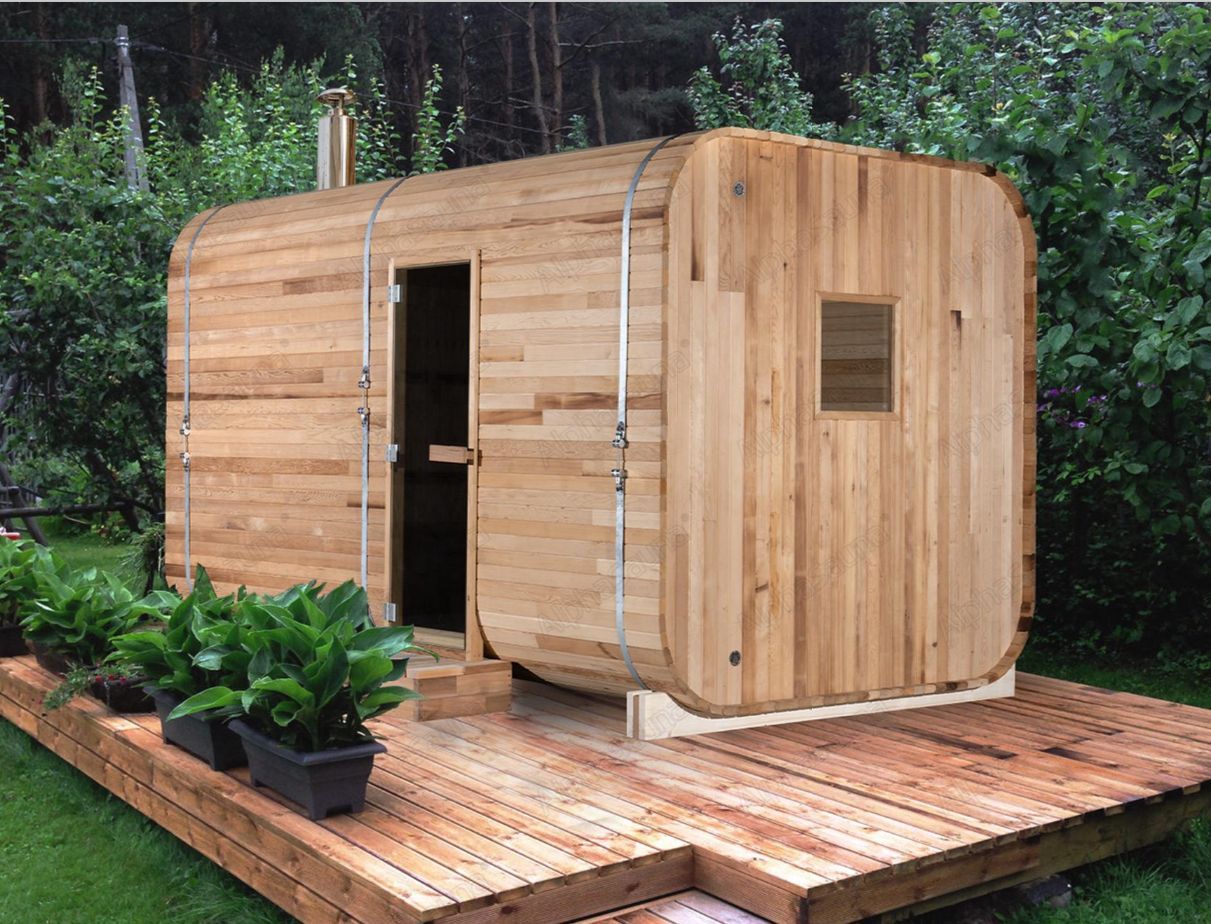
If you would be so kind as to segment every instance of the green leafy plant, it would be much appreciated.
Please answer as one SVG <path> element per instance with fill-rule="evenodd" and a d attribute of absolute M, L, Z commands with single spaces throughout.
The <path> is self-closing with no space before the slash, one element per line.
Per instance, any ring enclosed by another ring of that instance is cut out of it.
<path fill-rule="evenodd" d="M 77 666 L 70 671 L 58 686 L 46 694 L 44 701 L 44 708 L 51 711 L 61 708 L 77 696 L 89 690 L 103 690 L 109 687 L 138 687 L 148 679 L 136 669 L 122 666 L 111 666 L 104 668 Z"/>
<path fill-rule="evenodd" d="M 686 91 L 693 109 L 696 128 L 705 129 L 729 126 L 745 127 L 822 138 L 832 133 L 833 125 L 814 122 L 812 115 L 813 98 L 802 86 L 782 39 L 782 22 L 777 19 L 768 19 L 750 26 L 737 19 L 730 37 L 718 32 L 713 39 L 720 63 L 718 76 L 705 66 L 696 71 Z"/>
<path fill-rule="evenodd" d="M 112 641 L 114 652 L 107 660 L 111 663 L 137 669 L 159 688 L 187 698 L 205 688 L 220 685 L 237 688 L 247 669 L 247 657 L 240 642 L 243 627 L 239 617 L 240 608 L 249 597 L 242 588 L 235 593 L 220 597 L 216 593 L 205 569 L 199 564 L 191 593 L 177 602 L 162 629 L 146 629 L 117 636 Z"/>
<path fill-rule="evenodd" d="M 417 130 L 412 137 L 413 151 L 411 174 L 431 173 L 445 168 L 444 155 L 452 149 L 455 141 L 465 131 L 466 117 L 461 106 L 457 108 L 447 124 L 443 126 L 438 102 L 442 88 L 442 74 L 440 66 L 435 64 L 430 77 L 425 84 L 420 107 L 417 114 Z"/>
<path fill-rule="evenodd" d="M 0 626 L 17 626 L 22 618 L 32 612 L 34 604 L 40 597 L 39 576 L 63 567 L 49 550 L 29 540 L 0 542 Z"/>
<path fill-rule="evenodd" d="M 422 649 L 414 644 L 412 627 L 375 627 L 369 624 L 365 591 L 349 581 L 323 596 L 315 585 L 300 585 L 272 598 L 246 601 L 240 612 L 245 629 L 239 642 L 247 662 L 245 690 L 220 685 L 201 691 L 176 707 L 170 719 L 202 712 L 213 718 L 241 716 L 285 746 L 304 751 L 316 751 L 373 740 L 365 722 L 418 695 L 403 687 L 386 685 L 403 676 L 408 660 L 398 656 Z"/>
<path fill-rule="evenodd" d="M 588 121 L 585 115 L 578 113 L 572 115 L 569 120 L 566 140 L 560 143 L 558 147 L 559 152 L 586 149 L 591 146 Z"/>
<path fill-rule="evenodd" d="M 118 576 L 94 568 L 79 572 L 62 567 L 38 574 L 38 585 L 41 598 L 34 601 L 31 612 L 21 620 L 26 639 L 60 654 L 76 665 L 89 667 L 101 663 L 111 652 L 114 639 L 150 619 L 163 617 L 175 601 L 175 595 L 159 591 L 138 599 Z"/>
<path fill-rule="evenodd" d="M 121 567 L 125 572 L 141 576 L 143 579 L 145 592 L 150 592 L 157 584 L 164 585 L 163 577 L 164 567 L 164 543 L 165 535 L 163 522 L 153 522 L 134 535 L 126 553 L 122 556 Z"/>

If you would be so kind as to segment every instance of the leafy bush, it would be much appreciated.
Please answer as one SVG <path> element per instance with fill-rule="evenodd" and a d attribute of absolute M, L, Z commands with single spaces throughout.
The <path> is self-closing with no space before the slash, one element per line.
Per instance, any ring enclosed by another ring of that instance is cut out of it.
<path fill-rule="evenodd" d="M 812 114 L 813 100 L 811 94 L 802 89 L 799 75 L 795 72 L 782 39 L 782 23 L 776 19 L 768 19 L 749 27 L 737 18 L 730 39 L 721 33 L 714 34 L 713 39 L 720 64 L 718 76 L 705 66 L 695 73 L 687 90 L 697 128 L 706 129 L 727 126 L 738 126 L 810 136 L 828 136 L 835 126 L 813 122 Z"/>
<path fill-rule="evenodd" d="M 359 180 L 374 180 L 406 172 L 380 80 L 358 82 L 349 65 L 341 75 L 325 74 L 322 62 L 288 67 L 279 53 L 246 82 L 226 72 L 207 87 L 195 125 L 170 121 L 153 98 L 143 108 L 147 126 L 144 166 L 150 190 L 129 189 L 124 172 L 126 116 L 106 98 L 98 70 L 70 64 L 61 76 L 61 93 L 71 115 L 66 125 L 44 125 L 20 138 L 0 98 L 0 356 L 20 381 L 3 421 L 16 478 L 57 499 L 109 502 L 136 508 L 145 520 L 163 504 L 166 304 L 166 265 L 176 237 L 192 215 L 214 205 L 289 194 L 314 188 L 315 126 L 322 107 L 314 96 L 332 76 L 362 88 L 362 101 L 352 108 L 359 119 Z M 461 116 L 443 126 L 435 105 L 439 77 L 435 72 L 417 138 L 412 172 L 433 171 L 464 124 Z M 125 527 L 135 529 L 135 518 L 127 514 Z"/>
<path fill-rule="evenodd" d="M 13 626 L 18 624 L 22 618 L 32 612 L 36 601 L 40 598 L 39 575 L 53 572 L 64 567 L 49 550 L 29 540 L 18 541 L 0 540 L 0 626 Z"/>
<path fill-rule="evenodd" d="M 78 666 L 97 666 L 113 651 L 112 643 L 117 636 L 129 632 L 142 622 L 164 616 L 175 600 L 174 595 L 164 592 L 157 592 L 138 599 L 119 577 L 93 568 L 78 573 L 62 565 L 55 571 L 41 572 L 38 577 L 39 598 L 33 601 L 32 611 L 21 620 L 26 639 L 60 654 Z"/>
<path fill-rule="evenodd" d="M 366 722 L 418 694 L 399 686 L 384 686 L 404 675 L 407 659 L 392 659 L 416 649 L 411 627 L 374 627 L 369 624 L 365 591 L 349 581 L 323 597 L 314 585 L 299 585 L 274 598 L 246 600 L 240 611 L 245 630 L 240 637 L 241 653 L 247 664 L 243 689 L 220 685 L 199 692 L 175 708 L 170 718 L 204 712 L 214 718 L 240 716 L 288 747 L 311 752 L 372 740 Z"/>

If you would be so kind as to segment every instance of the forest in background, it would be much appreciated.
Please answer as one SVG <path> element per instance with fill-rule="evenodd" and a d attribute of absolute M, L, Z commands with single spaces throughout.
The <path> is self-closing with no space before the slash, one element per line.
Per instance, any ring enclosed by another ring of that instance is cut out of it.
<path fill-rule="evenodd" d="M 289 63 L 323 62 L 328 75 L 339 76 L 347 58 L 361 76 L 379 76 L 405 145 L 417 129 L 425 83 L 436 63 L 446 77 L 442 105 L 467 113 L 467 129 L 454 146 L 449 162 L 459 166 L 554 151 L 566 142 L 578 116 L 594 145 L 646 138 L 689 127 L 692 115 L 684 90 L 692 74 L 714 55 L 713 34 L 728 30 L 738 17 L 749 23 L 774 18 L 782 22 L 790 61 L 825 119 L 838 122 L 852 114 L 842 75 L 867 72 L 877 65 L 868 6 L 862 4 L 548 3 L 322 3 L 282 5 L 265 3 L 1 4 L 0 13 L 7 53 L 0 58 L 0 92 L 20 128 L 65 118 L 69 107 L 56 81 L 66 59 L 97 65 L 112 97 L 116 91 L 113 39 L 118 22 L 129 26 L 139 92 L 155 97 L 167 111 L 196 119 L 209 82 L 227 69 L 250 75 L 280 47 Z M 909 9 L 923 43 L 929 10 Z"/>
<path fill-rule="evenodd" d="M 171 243 L 190 215 L 213 204 L 286 193 L 313 186 L 315 94 L 326 83 L 348 83 L 360 93 L 360 180 L 733 123 L 992 163 L 1011 175 L 1025 196 L 1039 239 L 1039 633 L 1090 655 L 1147 655 L 1184 669 L 1211 670 L 1211 189 L 1211 21 L 1200 6 L 747 4 L 196 4 L 0 5 L 0 91 L 4 121 L 0 174 L 0 371 L 10 399 L 3 414 L 3 451 L 20 479 L 55 499 L 131 501 L 141 524 L 155 520 L 163 496 L 164 270 Z M 144 133 L 147 191 L 127 186 L 123 165 L 127 123 L 118 107 L 112 35 L 117 22 L 128 24 Z"/>

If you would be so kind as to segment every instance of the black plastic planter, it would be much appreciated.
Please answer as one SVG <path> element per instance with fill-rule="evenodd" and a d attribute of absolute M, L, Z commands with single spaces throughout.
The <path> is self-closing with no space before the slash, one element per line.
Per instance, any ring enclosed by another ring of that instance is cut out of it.
<path fill-rule="evenodd" d="M 208 763 L 213 770 L 222 771 L 244 766 L 248 761 L 241 740 L 226 723 L 218 721 L 208 721 L 196 714 L 169 720 L 168 715 L 184 699 L 176 694 L 149 685 L 145 688 L 155 702 L 155 707 L 160 719 L 163 737 L 166 742 L 174 744 Z"/>
<path fill-rule="evenodd" d="M 29 652 L 22 634 L 21 626 L 0 626 L 0 657 L 15 657 L 25 655 Z"/>
<path fill-rule="evenodd" d="M 145 690 L 143 684 L 103 679 L 94 681 L 90 685 L 90 692 L 92 696 L 104 703 L 115 712 L 125 714 L 149 713 L 155 710 L 155 705 L 151 697 Z"/>
<path fill-rule="evenodd" d="M 65 676 L 72 670 L 72 663 L 63 655 L 35 642 L 32 647 L 36 662 L 43 668 L 51 673 L 61 676 Z"/>
<path fill-rule="evenodd" d="M 376 741 L 316 752 L 300 752 L 286 747 L 240 720 L 233 720 L 230 727 L 243 739 L 248 758 L 253 786 L 264 785 L 305 807 L 311 820 L 320 820 L 334 813 L 355 813 L 363 810 L 367 785 L 375 756 L 388 750 L 384 745 Z"/>

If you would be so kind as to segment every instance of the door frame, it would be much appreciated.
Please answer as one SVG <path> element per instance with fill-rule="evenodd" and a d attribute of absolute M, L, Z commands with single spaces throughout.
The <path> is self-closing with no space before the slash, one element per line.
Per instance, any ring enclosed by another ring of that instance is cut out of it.
<path fill-rule="evenodd" d="M 442 266 L 469 264 L 467 447 L 470 451 L 467 467 L 465 630 L 460 641 L 453 633 L 416 626 L 415 638 L 420 643 L 461 654 L 468 662 L 484 658 L 484 642 L 478 616 L 477 593 L 478 472 L 480 457 L 478 438 L 481 250 L 472 248 L 453 260 L 448 252 L 429 260 L 392 258 L 388 264 L 387 286 L 401 283 L 401 301 L 387 300 L 387 410 L 386 443 L 398 445 L 401 434 L 396 434 L 397 402 L 397 376 L 405 370 L 396 347 L 401 324 L 406 324 L 407 271 Z M 402 487 L 396 491 L 397 464 L 385 459 L 384 596 L 386 602 L 396 604 L 397 621 L 403 617 L 403 606 L 399 599 L 402 556 L 395 540 L 396 518 L 402 516 Z"/>

